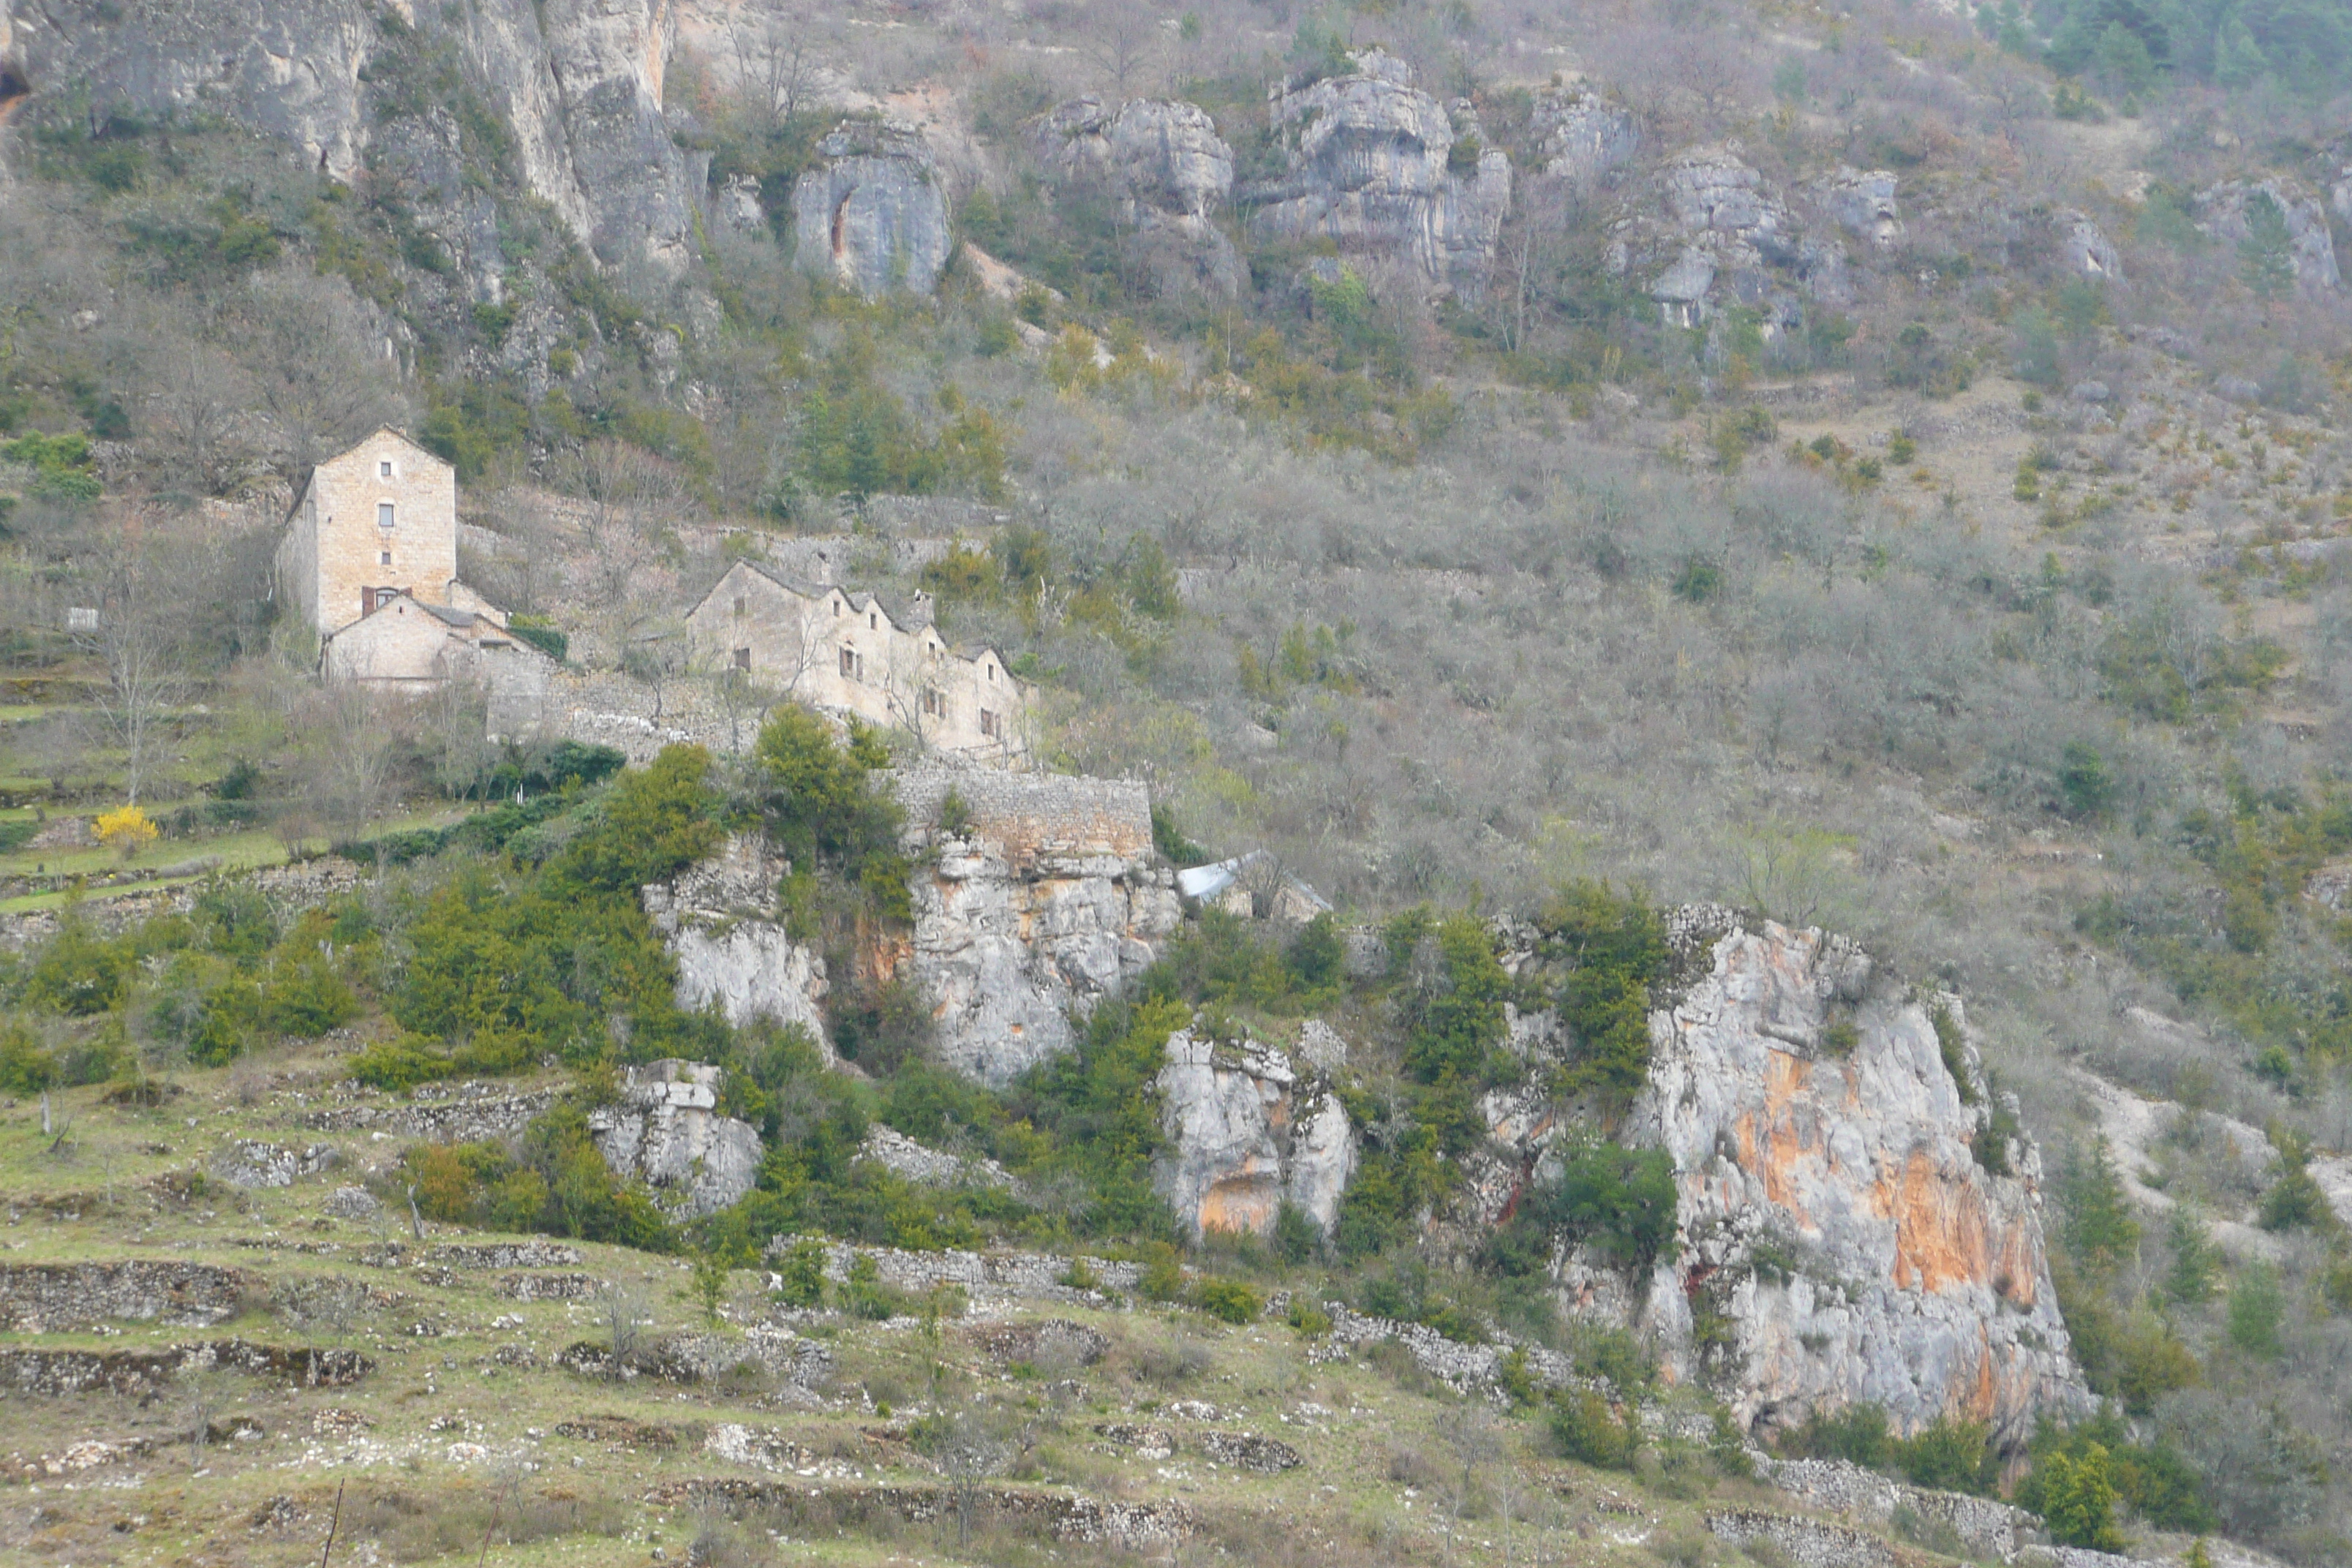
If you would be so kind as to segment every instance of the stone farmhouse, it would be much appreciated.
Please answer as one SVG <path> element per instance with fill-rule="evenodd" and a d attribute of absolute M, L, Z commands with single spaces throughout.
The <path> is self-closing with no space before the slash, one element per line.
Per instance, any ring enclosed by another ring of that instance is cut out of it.
<path fill-rule="evenodd" d="M 992 647 L 951 647 L 934 627 L 929 597 L 920 594 L 894 612 L 875 595 L 834 586 L 798 584 L 761 565 L 738 561 L 687 616 L 697 662 L 707 668 L 733 670 L 780 697 L 912 733 L 930 751 L 1009 765 L 1030 757 L 1029 693 Z"/>
<path fill-rule="evenodd" d="M 314 467 L 295 501 L 275 561 L 278 593 L 320 637 L 321 677 L 388 695 L 426 693 L 454 680 L 477 681 L 488 694 L 493 734 L 520 735 L 534 727 L 557 663 L 510 633 L 505 615 L 461 581 L 457 563 L 457 481 L 453 467 L 390 429 L 381 429 L 353 447 Z"/>

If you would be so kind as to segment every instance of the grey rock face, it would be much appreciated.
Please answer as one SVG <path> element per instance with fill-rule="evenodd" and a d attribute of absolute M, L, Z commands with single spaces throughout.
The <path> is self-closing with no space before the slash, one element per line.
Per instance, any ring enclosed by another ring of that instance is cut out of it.
<path fill-rule="evenodd" d="M 847 121 L 819 143 L 819 161 L 800 176 L 793 192 L 796 261 L 805 270 L 831 275 L 870 299 L 900 288 L 920 295 L 930 293 L 951 252 L 948 201 L 933 159 L 917 131 L 898 124 Z"/>
<path fill-rule="evenodd" d="M 2296 287 L 2305 293 L 2329 293 L 2343 287 L 2324 200 L 2316 194 L 2293 180 L 2273 175 L 2260 181 L 2232 180 L 2198 194 L 2196 200 L 2199 228 L 2233 245 L 2244 243 L 2252 233 L 2247 209 L 2258 192 L 2266 195 L 2276 204 L 2285 223 Z"/>
<path fill-rule="evenodd" d="M 1712 944 L 1710 969 L 1671 1010 L 1654 1013 L 1651 1079 L 1629 1118 L 1628 1137 L 1672 1153 L 1679 1189 L 1678 1247 L 1647 1281 L 1612 1281 L 1571 1257 L 1559 1275 L 1571 1307 L 1612 1295 L 1648 1323 L 1686 1375 L 1719 1375 L 1742 1422 L 1766 1428 L 1855 1401 L 1882 1405 L 1902 1432 L 1948 1413 L 1989 1421 L 2005 1447 L 2021 1446 L 2038 1412 L 2073 1413 L 2090 1405 L 2055 1301 L 2043 1244 L 2038 1155 L 2026 1141 L 2011 1143 L 2015 1174 L 1996 1174 L 1977 1163 L 1970 1142 L 1988 1119 L 1972 1058 L 1966 1090 L 1947 1068 L 1929 1015 L 1919 1004 L 1879 997 L 1842 1004 L 1838 992 L 1858 950 L 1817 932 L 1766 924 L 1757 932 L 1735 928 Z M 1725 1363 L 1703 1367 L 1690 1334 L 1695 1301 L 1719 1312 L 1732 1326 L 1733 1346 Z M 1859 1038 L 1848 1058 L 1826 1054 L 1831 1022 L 1851 1022 Z"/>
<path fill-rule="evenodd" d="M 1546 174 L 1580 184 L 1598 183 L 1632 161 L 1640 148 L 1639 126 L 1630 113 L 1586 87 L 1538 98 L 1534 110 L 1533 128 L 1539 138 L 1539 151 Z"/>
<path fill-rule="evenodd" d="M 323 1212 L 335 1217 L 352 1219 L 369 1219 L 382 1212 L 382 1205 L 365 1187 L 353 1185 L 337 1187 L 321 1205 Z"/>
<path fill-rule="evenodd" d="M 2040 1526 L 2034 1515 L 1999 1500 L 1916 1487 L 1841 1459 L 1776 1460 L 1767 1458 L 1758 1464 L 1759 1478 L 1818 1509 L 1890 1526 L 1903 1510 L 1949 1527 L 1972 1554 L 2011 1562 L 2022 1540 Z"/>
<path fill-rule="evenodd" d="M 968 1184 L 1004 1187 L 1015 1186 L 1015 1179 L 992 1159 L 961 1157 L 937 1150 L 878 1123 L 870 1126 L 859 1150 L 859 1158 L 872 1161 L 907 1180 L 928 1185 L 950 1186 Z"/>
<path fill-rule="evenodd" d="M 2066 210 L 2058 213 L 2054 219 L 2063 269 L 2078 276 L 2118 281 L 2124 277 L 2119 253 L 2096 223 L 2079 211 Z"/>
<path fill-rule="evenodd" d="M 641 262 L 674 277 L 691 258 L 692 195 L 686 161 L 668 135 L 662 107 L 663 74 L 674 39 L 675 8 L 665 0 L 484 0 L 466 7 L 413 6 L 412 27 L 425 44 L 449 44 L 464 61 L 471 82 L 511 123 L 522 182 L 607 262 Z M 309 163 L 346 182 L 362 173 L 383 128 L 404 118 L 377 114 L 368 68 L 387 50 L 419 47 L 378 21 L 379 6 L 362 0 L 59 0 L 36 9 L 18 6 L 6 31 L 34 99 L 77 92 L 144 114 L 215 113 L 293 145 Z"/>
<path fill-rule="evenodd" d="M 703 1064 L 668 1059 L 628 1069 L 620 1104 L 596 1109 L 589 1117 L 589 1131 L 608 1165 L 618 1174 L 646 1180 L 671 1210 L 688 1217 L 700 1217 L 735 1203 L 754 1186 L 763 1152 L 758 1132 L 750 1124 L 716 1113 L 716 1091 L 721 1069 Z"/>
<path fill-rule="evenodd" d="M 942 767 L 900 777 L 897 794 L 910 816 L 910 846 L 935 850 L 934 866 L 915 884 L 911 976 L 932 999 L 938 1053 L 953 1068 L 991 1085 L 1003 1085 L 1033 1065 L 1076 1046 L 1069 1017 L 1116 994 L 1148 968 L 1181 918 L 1171 874 L 1153 865 L 1148 794 L 1139 783 Z M 951 786 L 964 802 L 971 822 L 962 837 L 942 836 L 936 828 L 940 804 Z"/>
<path fill-rule="evenodd" d="M 1357 1156 L 1357 1140 L 1343 1104 L 1320 1079 L 1302 1083 L 1286 1051 L 1261 1042 L 1222 1043 L 1182 1030 L 1169 1037 L 1166 1065 L 1157 1078 L 1169 1146 L 1154 1171 L 1155 1185 L 1195 1236 L 1213 1230 L 1269 1234 L 1284 1201 L 1293 1203 L 1329 1235 Z"/>
<path fill-rule="evenodd" d="M 1677 325 L 1697 326 L 1718 300 L 1763 310 L 1769 331 L 1797 323 L 1802 314 L 1784 286 L 1783 276 L 1793 278 L 1814 299 L 1841 301 L 1847 296 L 1845 251 L 1834 239 L 1807 234 L 1784 199 L 1742 158 L 1737 142 L 1688 150 L 1671 160 L 1660 174 L 1658 191 L 1664 232 L 1638 224 L 1628 226 L 1633 238 L 1646 232 L 1671 260 L 1652 276 L 1648 291 Z M 1846 205 L 1868 205 L 1867 191 Z"/>
<path fill-rule="evenodd" d="M 691 868 L 672 881 L 641 889 L 641 900 L 652 923 L 664 936 L 678 965 L 677 1005 L 693 1011 L 716 999 L 729 1023 L 740 1026 L 760 1018 L 804 1027 L 823 1048 L 826 1038 L 820 1004 L 828 988 L 824 961 L 812 945 L 794 942 L 773 915 L 776 889 L 787 864 L 757 835 L 731 837 L 717 857 Z"/>
<path fill-rule="evenodd" d="M 1354 58 L 1357 72 L 1271 91 L 1269 111 L 1288 146 L 1290 174 L 1244 193 L 1255 205 L 1252 229 L 1270 238 L 1330 238 L 1345 252 L 1407 262 L 1437 288 L 1473 297 L 1483 285 L 1510 201 L 1511 174 L 1507 155 L 1476 141 L 1475 119 L 1461 126 L 1435 99 L 1412 86 L 1411 68 L 1376 49 Z"/>
<path fill-rule="evenodd" d="M 1239 258 L 1215 219 L 1230 197 L 1234 178 L 1232 153 L 1206 112 L 1187 102 L 1136 100 L 1109 110 L 1092 95 L 1066 102 L 1029 122 L 1028 140 L 1032 153 L 1058 184 L 1107 193 L 1119 203 L 1122 219 L 1132 228 L 1130 243 L 1154 269 L 1164 290 L 1193 286 L 1229 295 L 1239 287 Z"/>
<path fill-rule="evenodd" d="M 1905 233 L 1896 201 L 1896 175 L 1886 170 L 1860 171 L 1843 166 L 1815 188 L 1823 208 L 1839 226 L 1867 239 L 1873 246 L 1885 250 L 1901 244 Z"/>

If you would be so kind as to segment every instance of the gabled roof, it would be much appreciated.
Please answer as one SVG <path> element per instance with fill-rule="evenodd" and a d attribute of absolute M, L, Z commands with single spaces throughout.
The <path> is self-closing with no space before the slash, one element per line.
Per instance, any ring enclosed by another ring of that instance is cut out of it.
<path fill-rule="evenodd" d="M 287 521 L 299 510 L 320 468 L 348 457 L 381 437 L 389 437 L 419 456 L 445 468 L 452 466 L 401 432 L 387 426 L 383 426 L 343 450 L 313 464 L 305 475 L 301 484 L 296 488 L 287 516 Z"/>

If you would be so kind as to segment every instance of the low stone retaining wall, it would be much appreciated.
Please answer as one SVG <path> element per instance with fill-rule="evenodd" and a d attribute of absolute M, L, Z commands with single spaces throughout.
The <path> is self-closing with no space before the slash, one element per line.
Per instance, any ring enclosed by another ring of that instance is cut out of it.
<path fill-rule="evenodd" d="M 483 1092 L 401 1102 L 348 1104 L 310 1112 L 299 1119 L 299 1124 L 311 1131 L 370 1131 L 439 1142 L 485 1142 L 516 1136 L 553 1104 L 558 1090 L 551 1089 L 516 1092 Z"/>
<path fill-rule="evenodd" d="M 1706 1518 L 1709 1531 L 1728 1544 L 1742 1548 L 1759 1541 L 1769 1541 L 1786 1553 L 1798 1568 L 1919 1568 L 1931 1562 L 1925 1554 L 1900 1550 L 1886 1541 L 1840 1525 L 1748 1510 L 1710 1511 Z"/>
<path fill-rule="evenodd" d="M 353 1350 L 262 1346 L 238 1340 L 226 1340 L 139 1351 L 100 1352 L 37 1349 L 0 1349 L 0 1386 L 21 1394 L 60 1396 L 99 1390 L 142 1397 L 168 1391 L 184 1369 L 214 1367 L 284 1382 L 295 1387 L 343 1386 L 357 1383 L 373 1371 L 373 1361 Z"/>
<path fill-rule="evenodd" d="M 61 1331 L 116 1321 L 156 1321 L 174 1326 L 210 1327 L 236 1317 L 243 1295 L 257 1282 L 240 1269 L 204 1264 L 135 1260 L 111 1262 L 0 1265 L 0 1329 L 32 1333 Z"/>
<path fill-rule="evenodd" d="M 1097 1308 L 1115 1304 L 1108 1292 L 1134 1293 L 1140 1282 L 1142 1268 L 1138 1263 L 1024 1252 L 911 1251 L 882 1247 L 858 1247 L 814 1237 L 778 1237 L 767 1250 L 772 1260 L 784 1256 L 804 1240 L 814 1240 L 826 1250 L 826 1277 L 835 1282 L 847 1280 L 852 1265 L 862 1257 L 874 1261 L 877 1283 L 919 1297 L 945 1285 L 963 1289 L 971 1304 L 986 1309 L 1023 1300 L 1044 1300 Z M 1065 1284 L 1076 1261 L 1082 1261 L 1102 1289 L 1084 1289 Z"/>
<path fill-rule="evenodd" d="M 1191 1509 L 1180 1501 L 1129 1502 L 1006 1488 L 982 1489 L 972 1500 L 976 1523 L 1007 1523 L 1040 1530 L 1060 1542 L 1109 1545 L 1129 1550 L 1181 1542 L 1198 1528 Z M 782 1481 L 714 1479 L 675 1481 L 654 1489 L 647 1500 L 667 1506 L 701 1501 L 723 1501 L 737 1507 L 769 1508 L 797 1517 L 816 1514 L 840 1523 L 887 1512 L 916 1524 L 952 1519 L 960 1503 L 957 1493 L 944 1487 L 860 1486 L 815 1489 Z"/>
<path fill-rule="evenodd" d="M 1766 1458 L 1758 1464 L 1759 1478 L 1811 1506 L 1887 1524 L 1905 1508 L 1927 1521 L 1946 1525 L 1971 1552 L 2009 1561 L 2018 1554 L 2021 1542 L 2040 1529 L 2041 1521 L 2030 1512 L 1995 1500 L 1919 1488 L 1840 1459 L 1777 1460 Z M 2057 1568 L 2097 1568 L 2093 1564 L 2065 1563 Z"/>

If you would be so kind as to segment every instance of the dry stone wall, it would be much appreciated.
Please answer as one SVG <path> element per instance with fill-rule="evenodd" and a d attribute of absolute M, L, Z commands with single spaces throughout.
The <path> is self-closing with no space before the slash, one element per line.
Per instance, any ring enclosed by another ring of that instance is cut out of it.
<path fill-rule="evenodd" d="M 198 1263 L 128 1260 L 116 1262 L 0 1265 L 0 1329 L 26 1333 L 56 1332 L 123 1321 L 150 1321 L 176 1326 L 210 1327 L 233 1318 L 255 1279 L 239 1269 Z"/>

